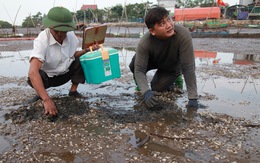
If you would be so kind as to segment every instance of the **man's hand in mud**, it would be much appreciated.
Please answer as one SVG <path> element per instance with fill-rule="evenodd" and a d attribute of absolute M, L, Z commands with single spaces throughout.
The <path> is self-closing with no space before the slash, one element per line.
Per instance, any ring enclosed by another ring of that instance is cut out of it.
<path fill-rule="evenodd" d="M 48 99 L 43 101 L 43 105 L 45 110 L 45 113 L 46 115 L 57 116 L 57 114 L 58 112 L 54 103 L 51 99 Z"/>
<path fill-rule="evenodd" d="M 197 110 L 199 105 L 197 99 L 191 99 L 188 101 L 188 105 L 186 106 L 190 107 L 197 108 Z"/>
<path fill-rule="evenodd" d="M 200 109 L 198 108 L 204 109 L 208 107 L 202 104 L 198 103 L 198 100 L 196 99 L 190 99 L 188 102 L 187 107 L 189 108 Z"/>
<path fill-rule="evenodd" d="M 155 106 L 158 102 L 158 98 L 156 96 L 160 95 L 160 93 L 155 91 L 149 90 L 144 94 L 144 101 L 146 105 L 150 108 Z"/>

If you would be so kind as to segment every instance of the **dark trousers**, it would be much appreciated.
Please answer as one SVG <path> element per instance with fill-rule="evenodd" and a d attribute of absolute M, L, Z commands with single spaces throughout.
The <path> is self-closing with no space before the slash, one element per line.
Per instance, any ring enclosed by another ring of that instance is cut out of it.
<path fill-rule="evenodd" d="M 168 72 L 160 70 L 158 68 L 155 64 L 149 61 L 148 64 L 147 68 L 146 73 L 151 70 L 157 69 L 157 70 L 154 75 L 151 82 L 151 89 L 154 91 L 159 91 L 169 90 L 173 85 L 176 80 L 181 74 L 180 72 Z M 134 70 L 135 54 L 130 64 L 129 63 L 129 67 L 132 73 L 134 74 Z"/>
<path fill-rule="evenodd" d="M 55 87 L 60 86 L 66 83 L 70 80 L 74 84 L 84 83 L 85 81 L 84 73 L 83 72 L 82 68 L 80 64 L 79 58 L 76 58 L 75 61 L 73 61 L 70 67 L 68 72 L 62 75 L 57 76 L 49 77 L 48 76 L 44 71 L 40 70 L 39 72 L 41 76 L 45 89 L 52 87 Z M 32 87 L 33 87 L 31 83 L 30 79 L 29 77 L 27 83 Z"/>

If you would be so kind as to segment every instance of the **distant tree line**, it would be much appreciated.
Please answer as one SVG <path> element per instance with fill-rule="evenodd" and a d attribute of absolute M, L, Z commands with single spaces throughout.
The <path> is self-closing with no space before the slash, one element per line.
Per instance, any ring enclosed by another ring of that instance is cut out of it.
<path fill-rule="evenodd" d="M 217 0 L 184 0 L 186 1 L 181 0 L 177 0 L 176 2 L 176 6 L 174 7 L 179 8 L 183 7 L 186 8 L 193 8 L 198 6 L 201 7 L 208 7 L 217 6 Z M 225 0 L 224 1 L 225 3 Z"/>
<path fill-rule="evenodd" d="M 85 23 L 98 22 L 102 23 L 107 22 L 130 21 L 132 21 L 137 18 L 141 18 L 140 19 L 144 18 L 145 13 L 149 8 L 153 7 L 151 2 L 142 3 L 130 4 L 129 4 L 125 6 L 121 5 L 117 5 L 112 7 L 101 9 L 94 10 L 88 9 L 84 11 L 80 10 L 76 11 L 76 13 L 72 13 L 77 24 L 78 23 Z M 29 28 L 38 26 L 42 26 L 42 21 L 47 15 L 40 12 L 36 13 L 38 14 L 28 16 L 23 20 L 22 25 L 23 28 Z M 9 23 L 5 21 L 0 21 L 0 28 L 12 28 L 12 24 Z"/>
<path fill-rule="evenodd" d="M 88 9 L 84 11 L 80 10 L 76 11 L 76 13 L 72 13 L 74 16 L 76 23 L 85 23 L 98 22 L 102 23 L 115 22 L 126 21 L 130 22 L 135 21 L 142 21 L 144 17 L 146 12 L 151 8 L 155 6 L 150 2 L 147 2 L 143 3 L 138 3 L 125 5 L 125 6 L 121 5 L 117 5 L 112 7 L 101 9 L 94 10 Z M 185 7 L 187 8 L 192 7 L 199 6 L 206 7 L 211 6 L 214 2 L 216 0 L 188 0 L 184 1 L 180 0 L 177 0 L 176 8 Z M 42 21 L 46 14 L 43 15 L 40 11 L 35 15 L 30 15 L 25 18 L 22 23 L 22 27 L 25 28 L 29 28 L 38 26 L 42 26 Z M 5 21 L 0 21 L 0 28 L 12 28 L 12 24 L 9 23 Z"/>
<path fill-rule="evenodd" d="M 10 24 L 10 23 L 6 21 L 1 21 L 0 19 L 0 28 L 12 28 L 12 24 Z"/>

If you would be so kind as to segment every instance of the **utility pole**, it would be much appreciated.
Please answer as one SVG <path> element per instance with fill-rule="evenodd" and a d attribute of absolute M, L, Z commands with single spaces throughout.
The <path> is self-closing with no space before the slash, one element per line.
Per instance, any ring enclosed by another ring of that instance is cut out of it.
<path fill-rule="evenodd" d="M 126 7 L 126 0 L 123 8 L 123 10 L 121 20 L 121 22 L 124 18 L 124 15 L 127 23 L 128 21 L 128 19 Z"/>

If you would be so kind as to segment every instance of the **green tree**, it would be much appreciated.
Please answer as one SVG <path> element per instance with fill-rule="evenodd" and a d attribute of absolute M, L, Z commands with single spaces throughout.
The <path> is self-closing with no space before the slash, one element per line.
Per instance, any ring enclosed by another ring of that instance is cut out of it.
<path fill-rule="evenodd" d="M 129 4 L 125 6 L 125 8 L 120 4 L 107 8 L 94 10 L 88 9 L 84 11 L 80 10 L 76 11 L 76 13 L 72 13 L 77 24 L 78 23 L 85 23 L 98 22 L 102 23 L 107 22 L 118 22 L 122 20 L 122 18 L 134 19 L 137 18 L 144 18 L 146 11 L 153 7 L 157 5 L 152 5 L 152 3 L 148 1 L 144 3 Z M 22 25 L 22 27 L 31 27 L 40 26 L 42 25 L 42 21 L 46 14 L 42 15 L 39 11 L 36 15 L 29 16 L 24 19 Z"/>
<path fill-rule="evenodd" d="M 103 14 L 103 10 L 95 9 L 97 10 L 88 9 L 86 10 L 78 10 L 76 13 L 76 15 L 77 23 L 81 23 L 79 22 L 85 23 L 98 22 L 102 21 Z"/>
<path fill-rule="evenodd" d="M 43 16 L 42 18 L 42 14 L 43 13 L 39 12 L 35 15 L 32 15 L 31 17 L 31 15 L 25 18 L 22 24 L 22 27 L 32 27 L 41 26 L 42 24 Z"/>
<path fill-rule="evenodd" d="M 185 1 L 181 0 L 177 0 L 177 3 L 175 7 L 178 8 L 183 7 L 188 8 L 192 8 L 197 6 L 204 7 L 208 7 L 212 6 L 213 3 L 215 3 L 215 0 L 187 0 Z M 216 7 L 216 4 L 215 5 Z"/>
<path fill-rule="evenodd" d="M 100 23 L 104 23 L 104 18 L 103 20 L 104 15 L 104 11 L 102 8 L 101 10 L 97 9 L 99 10 L 95 11 L 96 17 L 97 15 L 98 20 Z"/>
<path fill-rule="evenodd" d="M 117 5 L 113 7 L 109 10 L 111 11 L 109 17 L 108 17 L 110 21 L 116 21 L 116 22 L 120 21 L 123 13 L 123 6 L 121 5 Z"/>
<path fill-rule="evenodd" d="M 129 19 L 142 18 L 144 17 L 145 13 L 145 3 L 141 4 L 143 3 L 139 4 L 138 3 L 134 4 L 130 4 L 126 6 L 127 15 Z"/>
<path fill-rule="evenodd" d="M 12 28 L 12 24 L 10 24 L 10 23 L 6 21 L 1 21 L 0 19 L 0 28 Z"/>

